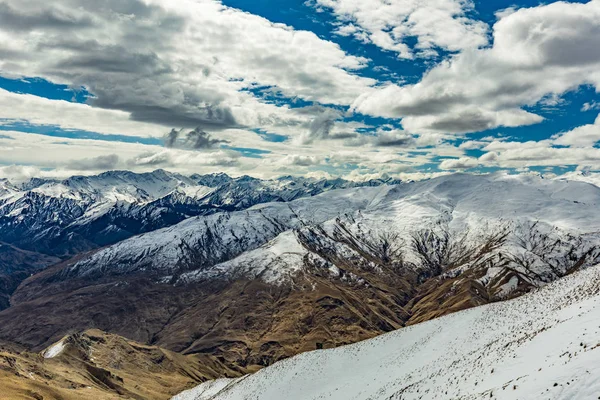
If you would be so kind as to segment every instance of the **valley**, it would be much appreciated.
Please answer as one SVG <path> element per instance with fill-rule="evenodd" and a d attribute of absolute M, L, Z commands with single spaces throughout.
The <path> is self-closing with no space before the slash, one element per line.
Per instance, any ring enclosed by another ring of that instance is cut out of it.
<path fill-rule="evenodd" d="M 289 201 L 257 202 L 237 211 L 217 211 L 189 217 L 159 228 L 100 247 L 95 245 L 69 258 L 34 252 L 7 246 L 30 257 L 31 271 L 10 295 L 10 302 L 0 314 L 0 340 L 31 354 L 41 353 L 65 339 L 95 330 L 188 359 L 206 361 L 211 368 L 196 365 L 193 379 L 182 378 L 181 369 L 169 372 L 183 385 L 223 377 L 238 377 L 258 371 L 299 354 L 315 350 L 339 348 L 465 310 L 518 297 L 600 263 L 600 218 L 595 211 L 600 203 L 600 188 L 584 182 L 549 180 L 527 175 L 455 175 L 425 181 L 387 184 L 379 183 L 294 196 Z M 133 391 L 125 386 L 103 386 L 100 390 L 121 395 Z M 141 192 L 140 188 L 116 186 L 110 193 Z M 24 226 L 34 226 L 23 211 L 17 219 Z M 148 202 L 163 202 L 174 194 L 165 189 L 163 198 Z M 158 398 L 176 387 L 169 386 Z M 147 204 L 137 200 L 136 209 Z"/>

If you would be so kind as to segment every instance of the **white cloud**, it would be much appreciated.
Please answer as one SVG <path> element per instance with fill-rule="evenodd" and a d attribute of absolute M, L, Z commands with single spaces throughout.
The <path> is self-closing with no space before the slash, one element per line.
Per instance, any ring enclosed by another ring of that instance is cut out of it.
<path fill-rule="evenodd" d="M 254 148 L 262 142 L 267 152 L 256 158 L 244 157 L 242 153 L 228 148 L 218 148 L 193 151 L 141 144 L 99 140 L 58 138 L 42 135 L 4 130 L 0 136 L 0 159 L 4 164 L 24 165 L 31 166 L 31 176 L 35 176 L 40 170 L 44 171 L 43 176 L 63 177 L 75 174 L 85 175 L 111 169 L 125 169 L 140 172 L 161 168 L 184 173 L 209 173 L 217 170 L 236 176 L 247 174 L 262 178 L 270 178 L 282 175 L 304 175 L 325 169 L 334 176 L 346 175 L 350 170 L 358 168 L 363 173 L 387 173 L 396 178 L 399 173 L 410 172 L 437 155 L 448 156 L 459 156 L 463 152 L 454 147 L 444 146 L 431 150 L 423 150 L 413 155 L 409 148 L 401 154 L 395 147 L 368 147 L 357 150 L 336 149 L 335 144 L 341 141 L 334 139 L 323 140 L 322 146 L 296 146 L 291 154 L 288 144 L 265 142 L 253 133 L 239 130 L 227 130 L 222 132 L 224 138 L 237 138 L 243 147 Z M 18 174 L 25 174 L 19 169 Z"/>
<path fill-rule="evenodd" d="M 482 149 L 487 152 L 478 159 L 480 163 L 487 166 L 498 166 L 504 168 L 519 168 L 536 166 L 541 167 L 546 166 L 550 167 L 555 166 L 586 166 L 596 169 L 600 168 L 600 149 L 592 147 L 555 147 L 555 142 L 551 139 L 546 140 L 522 142 L 510 141 L 494 141 Z"/>
<path fill-rule="evenodd" d="M 445 160 L 440 163 L 439 168 L 443 170 L 460 170 L 473 168 L 478 166 L 479 164 L 478 160 L 474 158 L 470 157 L 463 157 L 459 159 L 449 159 Z"/>
<path fill-rule="evenodd" d="M 475 150 L 480 149 L 486 146 L 488 143 L 487 141 L 479 140 L 470 140 L 460 144 L 459 147 L 460 149 L 469 150 Z"/>
<path fill-rule="evenodd" d="M 64 129 L 83 130 L 105 134 L 116 134 L 129 136 L 152 137 L 161 137 L 165 132 L 165 128 L 157 125 L 129 120 L 129 113 L 116 110 L 107 110 L 92 107 L 86 104 L 81 104 L 58 100 L 52 100 L 32 95 L 12 93 L 0 88 L 0 118 L 27 121 L 33 124 L 46 125 L 57 125 Z"/>
<path fill-rule="evenodd" d="M 375 81 L 356 74 L 371 61 L 345 53 L 338 45 L 312 34 L 225 6 L 216 0 L 108 0 L 100 3 L 80 0 L 41 3 L 37 0 L 6 0 L 0 3 L 0 76 L 40 76 L 55 82 L 87 87 L 94 95 L 88 106 L 0 90 L 0 118 L 102 133 L 144 137 L 161 137 L 172 128 L 201 126 L 210 134 L 212 146 L 198 151 L 95 140 L 75 140 L 12 132 L 0 135 L 0 160 L 4 164 L 26 164 L 58 174 L 76 171 L 81 173 L 112 168 L 127 168 L 139 171 L 161 167 L 186 172 L 211 172 L 217 169 L 235 175 L 247 173 L 262 177 L 290 174 L 353 174 L 357 176 L 409 174 L 441 157 L 447 158 L 438 165 L 443 170 L 469 169 L 483 165 L 510 168 L 540 166 L 600 164 L 600 150 L 591 147 L 600 140 L 600 120 L 539 142 L 514 142 L 485 138 L 454 145 L 455 136 L 502 126 L 512 127 L 539 123 L 543 118 L 529 111 L 531 105 L 561 105 L 564 93 L 585 84 L 600 88 L 600 0 L 593 0 L 586 4 L 555 3 L 528 9 L 508 9 L 497 13 L 493 46 L 485 48 L 487 25 L 470 19 L 472 4 L 471 0 L 399 0 L 395 1 L 317 0 L 316 5 L 337 15 L 336 32 L 398 53 L 399 57 L 425 57 L 440 49 L 461 52 L 429 70 L 418 84 L 377 86 Z M 341 107 L 319 105 L 297 108 L 261 100 L 260 89 L 270 94 L 351 107 L 361 113 L 402 119 L 403 129 L 347 121 Z M 283 143 L 268 142 L 247 127 L 290 137 Z M 265 151 L 255 159 L 222 144 Z M 487 152 L 479 158 L 465 157 L 465 151 L 477 149 Z M 595 101 L 584 104 L 582 111 L 597 109 Z M 14 174 L 27 175 L 27 170 L 14 167 Z"/>
<path fill-rule="evenodd" d="M 343 25 L 337 29 L 337 33 L 346 36 L 352 35 L 363 41 L 367 41 L 383 49 L 396 52 L 400 58 L 427 57 L 437 55 L 436 49 L 456 51 L 487 45 L 487 24 L 471 19 L 467 15 L 473 8 L 473 2 L 469 0 L 398 0 L 394 1 L 378 0 L 369 1 L 359 0 L 315 0 L 311 3 L 322 9 L 330 9 Z M 412 48 L 408 43 L 408 38 L 417 38 L 417 43 Z"/>
<path fill-rule="evenodd" d="M 58 176 L 54 171 L 45 171 L 38 168 L 34 166 L 16 165 L 10 165 L 6 166 L 0 166 L 0 177 L 8 179 L 13 183 L 22 183 L 26 182 L 35 177 L 40 178 L 48 177 L 49 178 L 54 178 Z M 69 172 L 68 174 L 61 177 L 65 178 L 69 176 Z"/>
<path fill-rule="evenodd" d="M 303 155 L 293 154 L 295 155 L 290 155 L 286 156 L 281 159 L 281 164 L 285 165 L 300 166 L 311 166 L 320 164 L 324 161 L 318 157 L 313 156 Z"/>
<path fill-rule="evenodd" d="M 582 112 L 584 112 L 592 110 L 599 110 L 600 108 L 600 103 L 599 103 L 595 101 L 590 101 L 592 102 L 588 102 L 584 103 L 581 109 Z"/>
<path fill-rule="evenodd" d="M 335 104 L 350 104 L 359 94 L 369 90 L 376 81 L 358 76 L 353 72 L 364 67 L 368 60 L 346 54 L 337 44 L 320 38 L 312 32 L 298 31 L 286 25 L 273 23 L 263 18 L 227 7 L 214 0 L 183 0 L 175 2 L 164 0 L 112 0 L 99 3 L 81 0 L 67 0 L 41 3 L 37 0 L 4 0 L 0 9 L 0 38 L 0 70 L 2 75 L 40 76 L 55 82 L 86 87 L 95 97 L 90 100 L 95 107 L 126 112 L 133 120 L 173 127 L 200 127 L 207 130 L 229 128 L 241 125 L 265 128 L 298 123 L 299 116 L 287 108 L 263 102 L 246 89 L 265 87 L 289 97 Z"/>
<path fill-rule="evenodd" d="M 391 85 L 375 92 L 362 94 L 353 105 L 354 109 L 367 114 L 391 117 L 403 117 L 404 128 L 413 132 L 447 132 L 462 133 L 478 131 L 503 126 L 522 126 L 540 122 L 543 118 L 522 109 L 523 106 L 534 105 L 543 99 L 554 98 L 587 83 L 600 88 L 600 53 L 598 45 L 600 41 L 600 0 L 593 0 L 585 4 L 559 2 L 502 14 L 500 19 L 493 27 L 494 42 L 492 47 L 481 49 L 468 49 L 431 69 L 418 84 L 402 86 Z"/>
<path fill-rule="evenodd" d="M 560 134 L 555 136 L 554 144 L 560 145 L 564 145 L 572 147 L 588 147 L 593 145 L 600 141 L 600 114 L 596 119 L 595 123 L 581 126 L 574 129 L 568 132 Z"/>

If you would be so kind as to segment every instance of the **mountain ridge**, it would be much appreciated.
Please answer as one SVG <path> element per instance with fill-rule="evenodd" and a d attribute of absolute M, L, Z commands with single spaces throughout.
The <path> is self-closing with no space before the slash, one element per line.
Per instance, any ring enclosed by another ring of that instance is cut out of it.
<path fill-rule="evenodd" d="M 481 399 L 550 398 L 558 400 L 582 400 L 596 398 L 600 389 L 600 377 L 594 372 L 600 359 L 600 346 L 597 313 L 600 306 L 600 265 L 562 278 L 543 288 L 513 300 L 478 307 L 405 328 L 365 341 L 334 349 L 313 351 L 279 362 L 245 378 L 221 379 L 204 383 L 196 388 L 177 395 L 171 400 L 232 400 L 253 398 L 259 400 L 281 399 L 298 400 L 327 399 L 336 400 L 397 399 Z"/>
<path fill-rule="evenodd" d="M 339 188 L 398 183 L 392 180 L 385 181 L 377 180 L 364 182 L 286 177 L 273 180 L 262 180 L 245 176 L 232 178 L 224 174 L 194 175 L 189 177 L 157 169 L 153 172 L 137 174 L 129 171 L 111 171 L 93 176 L 76 176 L 63 180 L 47 180 L 35 178 L 18 187 L 6 181 L 0 196 L 0 227 L 3 234 L 0 239 L 26 250 L 33 250 L 55 256 L 65 257 L 117 242 L 128 237 L 174 224 L 192 216 L 212 214 L 216 212 L 242 210 L 262 202 L 275 201 L 287 201 Z"/>
<path fill-rule="evenodd" d="M 535 177 L 453 175 L 422 182 L 338 190 L 287 202 L 263 203 L 244 210 L 190 218 L 170 227 L 140 235 L 65 262 L 27 279 L 14 294 L 12 307 L 0 313 L 0 337 L 38 350 L 59 339 L 66 332 L 97 328 L 187 354 L 203 353 L 223 358 L 230 365 L 253 371 L 295 354 L 318 348 L 336 347 L 468 308 L 515 297 L 599 262 L 600 218 L 594 211 L 600 203 L 600 188 L 583 183 L 546 180 Z M 32 318 L 20 321 L 16 316 L 26 314 Z"/>

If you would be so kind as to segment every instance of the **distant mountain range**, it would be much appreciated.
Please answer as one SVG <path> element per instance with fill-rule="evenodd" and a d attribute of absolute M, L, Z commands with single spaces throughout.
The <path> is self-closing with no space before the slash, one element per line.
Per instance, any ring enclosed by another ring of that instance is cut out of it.
<path fill-rule="evenodd" d="M 0 180 L 0 240 L 26 250 L 30 250 L 54 256 L 65 257 L 120 241 L 135 235 L 175 224 L 189 217 L 212 214 L 225 211 L 240 211 L 259 203 L 289 201 L 335 189 L 400 183 L 391 179 L 356 182 L 339 179 L 332 180 L 283 177 L 273 180 L 261 180 L 246 176 L 232 178 L 225 174 L 218 174 L 185 176 L 161 170 L 139 174 L 126 171 L 113 171 L 94 176 L 75 176 L 65 180 L 48 180 L 36 178 L 17 186 L 6 180 Z"/>
<path fill-rule="evenodd" d="M 259 203 L 270 202 L 285 202 L 335 189 L 400 183 L 392 179 L 354 182 L 341 179 L 321 180 L 287 176 L 272 180 L 262 180 L 244 176 L 235 179 L 223 173 L 186 176 L 161 170 L 138 174 L 127 171 L 113 171 L 93 176 L 75 176 L 64 180 L 34 179 L 19 185 L 0 178 L 0 311 L 9 305 L 8 297 L 27 276 L 63 259 L 121 241 L 132 236 L 176 224 L 190 217 L 209 215 L 221 212 L 243 210 Z"/>

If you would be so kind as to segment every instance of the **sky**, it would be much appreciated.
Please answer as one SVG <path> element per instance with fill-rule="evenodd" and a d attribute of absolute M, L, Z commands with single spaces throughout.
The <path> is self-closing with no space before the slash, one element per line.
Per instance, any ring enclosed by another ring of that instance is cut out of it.
<path fill-rule="evenodd" d="M 184 173 L 224 172 L 236 176 L 245 174 L 262 178 L 291 175 L 362 180 L 385 176 L 411 180 L 455 172 L 531 171 L 553 174 L 600 170 L 600 0 L 544 3 L 528 0 L 226 0 L 55 0 L 0 0 L 0 177 L 23 179 L 34 176 L 64 176 L 96 173 L 114 169 L 148 171 L 161 168 Z"/>

